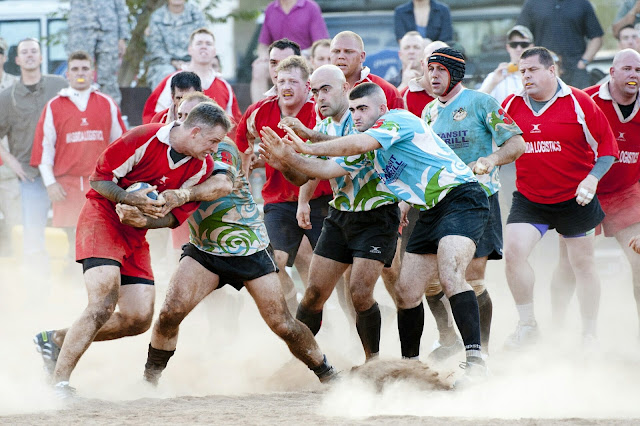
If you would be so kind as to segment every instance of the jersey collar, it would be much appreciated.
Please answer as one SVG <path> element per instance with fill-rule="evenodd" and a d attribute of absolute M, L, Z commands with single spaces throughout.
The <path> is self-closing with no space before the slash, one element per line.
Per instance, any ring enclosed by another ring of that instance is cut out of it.
<path fill-rule="evenodd" d="M 416 92 L 425 91 L 426 93 L 426 90 L 418 81 L 420 77 L 412 79 L 411 79 L 408 84 L 408 90 L 411 92 Z"/>
<path fill-rule="evenodd" d="M 618 118 L 621 123 L 626 123 L 631 121 L 634 119 L 640 108 L 640 96 L 637 96 L 632 113 L 627 117 L 625 118 L 620 109 L 618 103 L 614 101 L 611 94 L 608 86 L 610 82 L 604 82 L 600 87 L 598 91 L 598 95 L 601 99 L 612 102 L 613 106 Z"/>

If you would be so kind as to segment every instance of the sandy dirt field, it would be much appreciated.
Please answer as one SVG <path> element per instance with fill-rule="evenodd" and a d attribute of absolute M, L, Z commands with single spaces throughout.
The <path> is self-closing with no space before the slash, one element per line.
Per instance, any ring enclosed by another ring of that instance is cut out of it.
<path fill-rule="evenodd" d="M 206 299 L 183 323 L 176 353 L 155 390 L 141 380 L 150 333 L 116 341 L 94 343 L 81 360 L 71 379 L 82 400 L 66 406 L 55 399 L 44 379 L 41 358 L 31 340 L 37 331 L 67 327 L 85 307 L 86 297 L 79 265 L 65 270 L 66 240 L 57 232 L 49 231 L 48 238 L 52 261 L 52 272 L 40 277 L 27 267 L 22 269 L 20 257 L 0 258 L 0 310 L 2 353 L 0 367 L 0 424 L 291 424 L 468 424 L 480 425 L 543 424 L 640 424 L 640 340 L 628 265 L 614 241 L 599 239 L 597 253 L 603 291 L 599 327 L 599 350 L 587 356 L 580 346 L 580 321 L 577 302 L 573 300 L 564 329 L 554 329 L 549 315 L 549 279 L 555 264 L 557 237 L 550 234 L 536 250 L 532 262 L 537 272 L 536 311 L 543 339 L 535 351 L 518 355 L 503 351 L 504 340 L 515 328 L 517 314 L 504 277 L 503 261 L 490 262 L 487 283 L 494 302 L 494 325 L 491 338 L 491 355 L 488 362 L 492 375 L 486 384 L 461 391 L 433 390 L 421 379 L 416 365 L 399 364 L 400 353 L 394 306 L 381 283 L 375 291 L 383 313 L 381 357 L 374 374 L 369 367 L 347 375 L 338 383 L 327 388 L 319 384 L 312 373 L 290 355 L 285 345 L 264 326 L 248 293 L 225 288 Z M 325 310 L 325 319 L 317 340 L 331 362 L 344 372 L 363 363 L 365 354 L 333 296 Z M 154 263 L 157 282 L 156 310 L 161 305 L 172 268 L 160 249 Z M 425 361 L 437 334 L 432 316 L 427 312 L 420 359 Z M 444 383 L 451 383 L 463 373 L 458 366 L 463 354 L 436 369 Z M 414 380 L 393 380 L 388 370 L 401 368 Z"/>

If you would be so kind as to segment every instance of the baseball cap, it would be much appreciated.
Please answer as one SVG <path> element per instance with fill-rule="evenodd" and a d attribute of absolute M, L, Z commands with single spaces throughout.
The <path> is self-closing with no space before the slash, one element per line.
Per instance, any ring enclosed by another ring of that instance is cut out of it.
<path fill-rule="evenodd" d="M 532 42 L 534 41 L 533 35 L 530 30 L 526 27 L 522 25 L 516 25 L 509 30 L 507 34 L 507 39 L 510 39 L 512 37 L 513 33 L 518 33 L 523 37 L 527 39 Z"/>

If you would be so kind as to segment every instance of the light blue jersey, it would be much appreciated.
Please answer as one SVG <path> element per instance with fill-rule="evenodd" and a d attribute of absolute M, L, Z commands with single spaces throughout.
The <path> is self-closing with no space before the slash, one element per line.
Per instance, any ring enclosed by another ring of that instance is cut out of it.
<path fill-rule="evenodd" d="M 443 199 L 452 188 L 464 183 L 477 181 L 470 169 L 437 135 L 425 122 L 406 110 L 393 109 L 384 115 L 369 129 L 364 133 L 374 138 L 381 144 L 382 148 L 366 154 L 374 164 L 375 169 L 386 186 L 399 198 L 421 210 L 430 209 Z"/>
<path fill-rule="evenodd" d="M 463 88 L 456 96 L 444 104 L 437 99 L 429 103 L 423 111 L 422 117 L 449 147 L 467 164 L 489 155 L 495 151 L 513 136 L 523 133 L 492 96 L 476 91 Z M 476 176 L 479 181 L 489 196 L 495 194 L 500 188 L 498 167 L 495 167 L 490 173 Z"/>
<path fill-rule="evenodd" d="M 337 210 L 355 212 L 368 211 L 384 205 L 397 203 L 398 199 L 381 181 L 369 160 L 364 154 L 353 156 L 332 158 L 328 161 L 334 161 L 350 174 L 330 179 L 334 198 L 329 204 Z M 338 137 L 358 133 L 353 123 L 351 112 L 347 111 L 340 122 L 336 122 L 330 117 L 326 118 L 316 125 L 314 130 L 324 134 Z"/>
<path fill-rule="evenodd" d="M 209 202 L 202 202 L 196 211 L 189 217 L 188 222 L 190 230 L 190 241 L 199 249 L 218 256 L 248 256 L 267 248 L 269 243 L 268 234 L 259 210 L 253 199 L 246 176 L 241 171 L 241 161 L 237 147 L 233 142 L 225 138 L 218 146 L 218 150 L 214 156 L 214 168 L 213 175 L 222 173 L 227 175 L 233 182 L 233 190 L 228 196 Z"/>

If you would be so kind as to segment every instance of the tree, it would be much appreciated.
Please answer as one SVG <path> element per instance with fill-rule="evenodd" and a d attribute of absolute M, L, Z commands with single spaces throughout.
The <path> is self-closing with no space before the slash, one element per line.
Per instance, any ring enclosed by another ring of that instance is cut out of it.
<path fill-rule="evenodd" d="M 150 17 L 153 12 L 165 4 L 167 0 L 126 0 L 131 13 L 131 21 L 135 23 L 127 50 L 122 62 L 119 73 L 119 85 L 122 87 L 129 87 L 139 74 L 141 64 L 145 55 L 146 48 L 145 37 L 145 31 L 149 23 Z M 260 10 L 256 9 L 236 11 L 221 17 L 213 15 L 214 10 L 221 0 L 204 0 L 199 2 L 208 21 L 212 23 L 219 22 L 226 22 L 229 18 L 233 18 L 243 20 L 253 20 L 259 15 Z M 143 63 L 145 70 L 138 84 L 146 84 L 145 76 L 146 74 L 146 64 Z"/>

